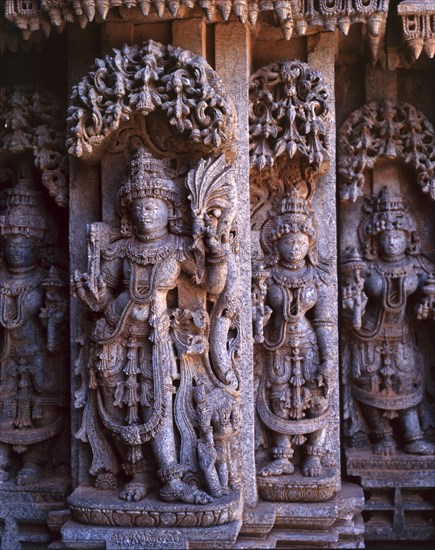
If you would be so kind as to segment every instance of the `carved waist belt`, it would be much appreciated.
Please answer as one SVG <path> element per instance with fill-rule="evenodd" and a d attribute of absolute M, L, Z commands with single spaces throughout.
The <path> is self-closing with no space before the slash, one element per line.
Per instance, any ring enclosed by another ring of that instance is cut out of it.
<path fill-rule="evenodd" d="M 414 392 L 401 395 L 387 395 L 377 394 L 363 390 L 354 386 L 352 390 L 354 397 L 363 403 L 379 408 L 389 410 L 403 410 L 417 405 L 423 400 L 423 387 L 419 386 Z"/>

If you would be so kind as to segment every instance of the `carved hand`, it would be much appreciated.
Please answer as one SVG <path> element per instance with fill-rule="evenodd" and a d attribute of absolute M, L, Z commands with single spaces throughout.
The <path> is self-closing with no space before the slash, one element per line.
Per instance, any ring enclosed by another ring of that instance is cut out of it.
<path fill-rule="evenodd" d="M 85 304 L 93 311 L 101 311 L 107 303 L 108 294 L 106 285 L 102 277 L 98 277 L 97 289 L 92 288 L 90 278 L 87 273 L 81 273 L 76 269 L 72 282 L 73 289 L 75 296 L 81 300 Z"/>
<path fill-rule="evenodd" d="M 226 243 L 228 239 L 222 238 L 217 234 L 218 219 L 221 214 L 219 210 L 215 209 L 212 215 L 204 214 L 204 243 L 207 251 L 210 256 L 221 257 L 225 255 L 224 241 Z"/>
<path fill-rule="evenodd" d="M 331 359 L 326 359 L 321 363 L 317 377 L 317 381 L 319 386 L 323 386 L 324 390 L 324 394 L 325 398 L 329 399 L 332 389 L 333 385 L 332 383 L 333 379 L 334 365 L 334 361 Z"/>

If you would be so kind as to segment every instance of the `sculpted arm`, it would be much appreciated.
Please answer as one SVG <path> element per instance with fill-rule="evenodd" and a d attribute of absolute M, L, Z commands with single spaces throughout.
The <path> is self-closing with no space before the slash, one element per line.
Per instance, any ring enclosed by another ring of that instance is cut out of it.
<path fill-rule="evenodd" d="M 324 386 L 325 397 L 329 398 L 332 387 L 333 376 L 335 367 L 334 340 L 334 326 L 333 322 L 334 314 L 333 302 L 328 291 L 328 287 L 322 283 L 318 287 L 318 298 L 314 310 L 314 314 L 313 325 L 316 331 L 319 352 L 320 364 L 317 379 L 320 386 Z"/>
<path fill-rule="evenodd" d="M 73 280 L 73 288 L 76 295 L 83 303 L 93 311 L 98 312 L 105 310 L 115 297 L 115 290 L 119 283 L 122 277 L 122 263 L 120 259 L 115 259 L 102 262 L 100 271 L 96 279 L 96 286 L 93 282 L 91 276 L 87 273 L 81 273 L 76 270 Z"/>

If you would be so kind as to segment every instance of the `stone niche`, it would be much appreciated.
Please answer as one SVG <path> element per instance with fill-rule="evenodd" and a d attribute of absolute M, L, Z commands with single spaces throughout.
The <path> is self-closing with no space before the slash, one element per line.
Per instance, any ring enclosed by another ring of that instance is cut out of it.
<path fill-rule="evenodd" d="M 62 529 L 63 543 L 72 548 L 89 540 L 106 544 L 107 548 L 124 547 L 130 539 L 148 547 L 160 543 L 176 549 L 189 543 L 211 547 L 217 539 L 228 545 L 234 542 L 240 529 L 242 513 L 242 473 L 240 462 L 242 425 L 240 383 L 243 372 L 238 359 L 240 335 L 240 301 L 237 211 L 237 186 L 232 168 L 235 152 L 235 110 L 220 79 L 203 58 L 185 50 L 150 41 L 138 46 L 125 46 L 104 56 L 73 90 L 69 116 L 69 150 L 77 159 L 73 170 L 71 202 L 80 201 L 85 188 L 98 214 L 83 228 L 73 219 L 74 231 L 86 235 L 87 257 L 77 257 L 72 286 L 76 299 L 74 315 L 79 319 L 75 350 L 76 380 L 75 405 L 79 412 L 78 485 L 68 500 L 72 518 Z"/>
<path fill-rule="evenodd" d="M 65 508 L 65 500 L 71 489 L 70 466 L 68 396 L 69 376 L 68 337 L 68 297 L 67 226 L 59 220 L 65 211 L 66 166 L 63 124 L 65 113 L 56 97 L 46 90 L 32 85 L 0 88 L 2 109 L 0 127 L 0 235 L 1 245 L 0 268 L 0 537 L 2 550 L 16 548 L 20 541 L 32 541 L 36 544 L 47 544 L 52 538 L 48 528 L 49 514 Z"/>
<path fill-rule="evenodd" d="M 365 491 L 366 536 L 374 540 L 397 539 L 433 539 L 431 494 L 434 486 L 433 404 L 434 310 L 433 214 L 434 184 L 434 130 L 425 116 L 408 103 L 383 101 L 367 104 L 350 115 L 339 131 L 339 166 L 343 204 L 341 210 L 342 227 L 340 236 L 343 328 L 342 351 L 343 417 L 346 472 L 358 477 Z"/>

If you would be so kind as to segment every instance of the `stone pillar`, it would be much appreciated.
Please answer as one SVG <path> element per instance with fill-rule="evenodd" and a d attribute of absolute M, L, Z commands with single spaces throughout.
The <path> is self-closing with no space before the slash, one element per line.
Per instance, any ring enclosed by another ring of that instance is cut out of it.
<path fill-rule="evenodd" d="M 218 23 L 215 29 L 215 69 L 226 85 L 227 92 L 234 102 L 237 114 L 237 156 L 234 167 L 238 193 L 238 227 L 240 248 L 239 283 L 242 317 L 241 322 L 241 348 L 240 352 L 241 378 L 241 393 L 243 425 L 241 439 L 241 467 L 243 474 L 243 491 L 245 503 L 255 507 L 257 500 L 255 476 L 254 445 L 253 363 L 251 301 L 249 290 L 251 286 L 251 259 L 249 192 L 249 130 L 248 126 L 250 57 L 250 37 L 248 29 L 238 22 Z"/>

